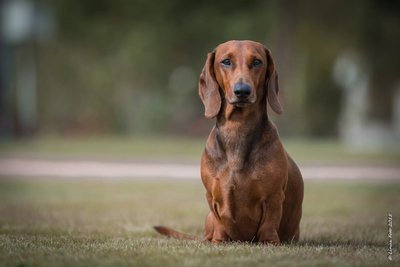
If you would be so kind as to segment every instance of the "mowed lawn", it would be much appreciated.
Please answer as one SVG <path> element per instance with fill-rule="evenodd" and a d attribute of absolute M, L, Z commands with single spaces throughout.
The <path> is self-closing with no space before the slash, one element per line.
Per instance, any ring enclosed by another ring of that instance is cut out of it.
<path fill-rule="evenodd" d="M 115 160 L 188 161 L 199 162 L 200 157 L 207 139 L 207 135 L 201 138 L 195 138 L 164 136 L 117 136 L 81 137 L 77 138 L 69 137 L 54 137 L 48 136 L 29 139 L 0 139 L 0 157 L 47 158 L 98 159 Z M 363 163 L 368 162 L 398 164 L 400 163 L 400 150 L 398 146 L 377 150 L 354 150 L 335 140 L 293 139 L 283 139 L 282 141 L 286 149 L 293 158 L 298 162 L 340 163 Z"/>
<path fill-rule="evenodd" d="M 393 266 L 400 264 L 399 246 L 400 234 L 400 184 L 353 181 L 340 182 L 328 181 L 306 181 L 306 187 L 303 217 L 301 228 L 301 239 L 299 243 L 277 247 L 239 243 L 219 245 L 193 241 L 181 241 L 164 238 L 153 231 L 151 226 L 160 224 L 167 225 L 186 232 L 201 235 L 207 208 L 201 181 L 142 180 L 122 181 L 32 179 L 14 179 L 2 177 L 0 181 L 0 265 L 9 266 L 193 266 Z M 393 217 L 393 261 L 388 261 L 388 236 L 387 215 L 389 211 Z"/>

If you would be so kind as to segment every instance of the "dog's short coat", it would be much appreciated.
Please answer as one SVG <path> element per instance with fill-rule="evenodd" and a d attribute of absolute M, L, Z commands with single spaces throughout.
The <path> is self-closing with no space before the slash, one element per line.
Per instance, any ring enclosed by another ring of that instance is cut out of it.
<path fill-rule="evenodd" d="M 215 243 L 230 241 L 243 241 L 258 242 L 278 245 L 282 242 L 298 241 L 299 237 L 299 226 L 302 213 L 303 190 L 303 179 L 297 166 L 282 146 L 276 127 L 269 120 L 267 114 L 267 101 L 274 112 L 281 114 L 283 110 L 277 96 L 279 91 L 278 78 L 271 52 L 261 44 L 253 41 L 229 41 L 218 46 L 213 52 L 209 53 L 199 81 L 199 95 L 205 107 L 205 117 L 210 118 L 216 117 L 216 123 L 209 136 L 201 161 L 201 177 L 206 190 L 206 196 L 210 210 L 206 218 L 203 240 L 208 240 Z M 184 239 L 199 239 L 196 237 L 181 233 L 163 226 L 156 226 L 155 230 L 167 236 Z"/>

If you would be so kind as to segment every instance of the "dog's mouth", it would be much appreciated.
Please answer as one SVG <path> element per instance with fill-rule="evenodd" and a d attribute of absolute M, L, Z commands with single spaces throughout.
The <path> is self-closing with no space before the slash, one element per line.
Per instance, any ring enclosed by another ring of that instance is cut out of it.
<path fill-rule="evenodd" d="M 237 101 L 239 102 L 234 102 L 233 105 L 237 107 L 240 107 L 241 108 L 246 106 L 250 104 L 249 102 L 245 101 Z"/>
<path fill-rule="evenodd" d="M 236 107 L 242 108 L 248 106 L 252 104 L 253 103 L 248 100 L 238 100 L 230 102 L 230 104 L 235 106 Z"/>

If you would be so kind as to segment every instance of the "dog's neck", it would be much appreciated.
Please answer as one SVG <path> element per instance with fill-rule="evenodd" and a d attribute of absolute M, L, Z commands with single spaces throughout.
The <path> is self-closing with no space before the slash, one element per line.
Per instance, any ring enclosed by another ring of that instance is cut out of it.
<path fill-rule="evenodd" d="M 251 158 L 251 155 L 255 148 L 260 146 L 259 142 L 266 141 L 262 136 L 266 133 L 264 132 L 274 128 L 268 118 L 265 106 L 265 103 L 256 103 L 255 105 L 241 108 L 234 106 L 230 104 L 224 103 L 221 111 L 217 118 L 215 129 L 216 139 L 217 144 L 226 160 L 231 163 L 230 166 L 234 166 L 239 170 L 243 169 Z"/>

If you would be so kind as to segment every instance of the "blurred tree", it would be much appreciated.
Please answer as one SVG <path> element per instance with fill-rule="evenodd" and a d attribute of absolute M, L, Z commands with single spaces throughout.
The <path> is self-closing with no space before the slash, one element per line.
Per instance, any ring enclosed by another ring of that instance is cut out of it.
<path fill-rule="evenodd" d="M 372 86 L 371 96 L 376 104 L 371 112 L 374 116 L 390 118 L 389 102 L 394 89 L 393 84 L 398 81 L 399 56 L 396 50 L 399 45 L 399 4 L 395 1 L 358 0 L 354 1 L 260 1 L 185 1 L 181 0 L 159 1 L 90 0 L 84 1 L 58 0 L 49 2 L 55 11 L 58 22 L 58 39 L 38 47 L 39 95 L 39 112 L 40 128 L 44 131 L 93 131 L 126 133 L 169 132 L 191 133 L 208 130 L 208 124 L 202 119 L 203 109 L 197 95 L 197 78 L 208 52 L 218 44 L 230 39 L 252 39 L 262 42 L 272 49 L 280 75 L 286 106 L 286 114 L 279 121 L 282 134 L 305 134 L 317 136 L 335 136 L 337 131 L 337 122 L 340 111 L 341 91 L 332 79 L 332 66 L 339 53 L 349 48 L 361 51 L 372 66 Z M 179 73 L 182 69 L 191 79 L 179 80 Z M 171 83 L 189 87 L 181 90 L 174 87 Z M 203 123 L 206 130 L 197 125 Z"/>
<path fill-rule="evenodd" d="M 41 98 L 44 104 L 41 113 L 42 125 L 64 129 L 69 128 L 75 129 L 74 125 L 82 127 L 86 124 L 78 121 L 87 121 L 87 126 L 104 128 L 112 130 L 140 132 L 169 130 L 168 125 L 185 125 L 203 113 L 197 94 L 197 77 L 186 100 L 172 107 L 176 93 L 168 90 L 168 80 L 175 69 L 184 66 L 190 66 L 196 74 L 200 72 L 208 51 L 221 42 L 231 39 L 265 39 L 269 19 L 264 16 L 270 12 L 261 0 L 249 5 L 246 1 L 239 1 L 234 5 L 229 1 L 212 2 L 208 1 L 187 3 L 187 1 L 175 0 L 166 2 L 148 1 L 60 1 L 55 2 L 54 7 L 59 18 L 59 37 L 58 41 L 41 48 L 42 62 L 42 93 Z M 62 103 L 50 103 L 56 99 L 55 95 L 64 95 Z M 254 20 L 249 20 L 250 14 L 254 14 Z M 180 113 L 187 116 L 175 116 Z M 191 127 L 185 126 L 186 131 Z"/>
<path fill-rule="evenodd" d="M 400 2 L 393 0 L 380 1 L 376 0 L 370 1 L 363 17 L 363 27 L 360 27 L 359 32 L 360 36 L 358 40 L 357 46 L 367 59 L 370 65 L 372 75 L 371 80 L 370 103 L 370 115 L 373 119 L 377 119 L 387 121 L 391 118 L 393 105 L 391 105 L 394 95 L 396 87 L 400 82 L 400 55 L 399 51 L 400 43 Z"/>

